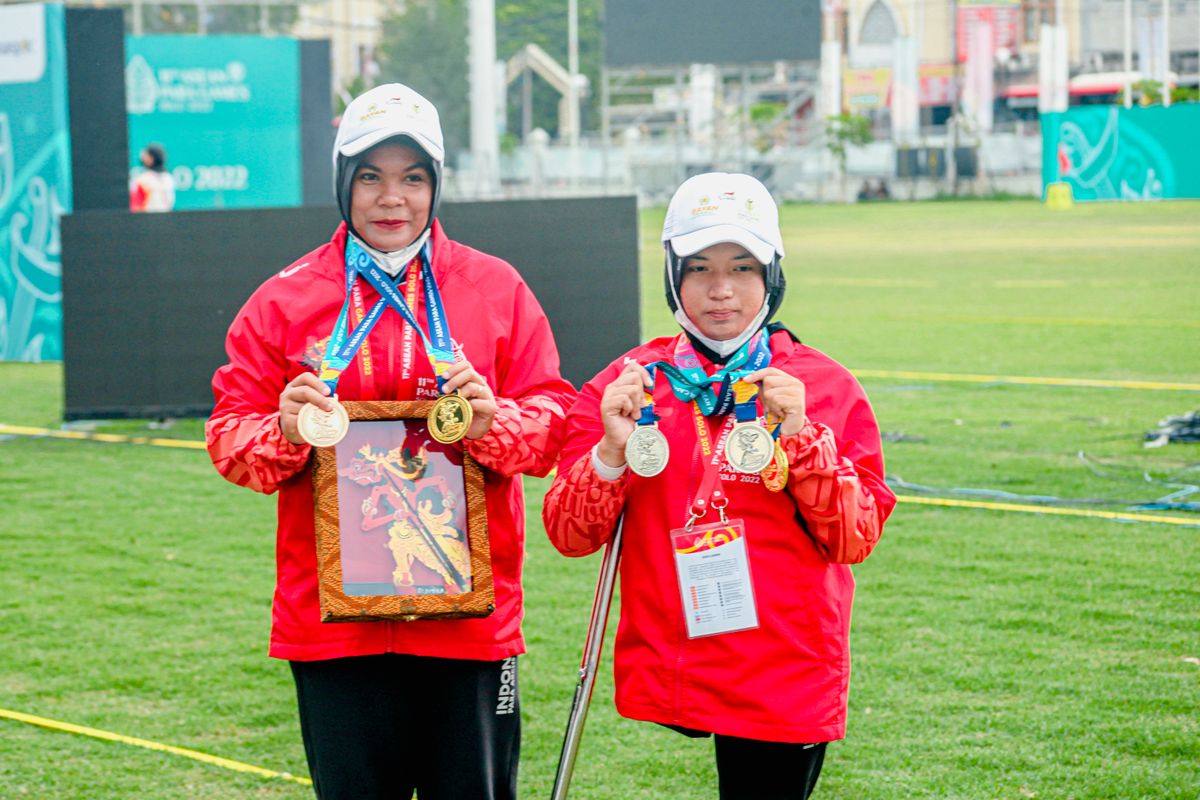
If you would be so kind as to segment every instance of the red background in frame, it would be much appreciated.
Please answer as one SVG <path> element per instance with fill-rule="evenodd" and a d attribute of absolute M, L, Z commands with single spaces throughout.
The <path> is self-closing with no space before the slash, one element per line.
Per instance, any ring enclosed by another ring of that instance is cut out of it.
<path fill-rule="evenodd" d="M 376 515 L 377 525 L 369 529 L 363 506 L 378 486 L 389 485 L 368 476 L 366 483 L 360 483 L 341 473 L 350 465 L 362 447 L 367 444 L 375 451 L 388 451 L 401 446 L 415 453 L 423 446 L 428 454 L 428 468 L 417 491 L 408 493 L 408 499 L 416 508 L 419 498 L 426 499 L 430 490 L 440 489 L 445 497 L 452 497 L 454 514 L 449 523 L 466 538 L 467 521 L 462 453 L 458 447 L 437 442 L 429 435 L 425 422 L 420 420 L 353 421 L 345 438 L 336 445 L 340 541 L 344 592 L 348 595 L 399 595 L 423 593 L 440 594 L 446 585 L 438 573 L 417 561 L 411 570 L 415 586 L 398 588 L 393 583 L 393 571 L 397 565 L 388 544 L 390 523 L 383 522 L 391 507 L 383 503 Z M 353 590 L 356 584 L 373 586 L 370 590 Z M 470 589 L 469 563 L 464 576 Z M 401 503 L 401 514 L 408 509 Z"/>

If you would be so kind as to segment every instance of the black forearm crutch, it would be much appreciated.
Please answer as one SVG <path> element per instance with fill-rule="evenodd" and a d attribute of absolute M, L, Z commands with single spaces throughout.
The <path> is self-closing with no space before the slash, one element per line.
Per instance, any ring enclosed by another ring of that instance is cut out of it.
<path fill-rule="evenodd" d="M 577 685 L 569 717 L 552 794 L 552 800 L 566 800 L 593 689 L 613 593 L 616 574 L 621 552 L 623 521 L 623 513 L 618 521 L 612 537 L 607 545 L 602 562 Z"/>

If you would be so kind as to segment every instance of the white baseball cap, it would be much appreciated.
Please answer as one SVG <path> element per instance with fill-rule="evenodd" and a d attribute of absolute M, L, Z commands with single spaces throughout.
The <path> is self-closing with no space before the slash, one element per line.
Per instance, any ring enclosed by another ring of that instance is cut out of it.
<path fill-rule="evenodd" d="M 355 98 L 345 109 L 337 132 L 334 149 L 335 166 L 339 154 L 348 157 L 357 155 L 387 139 L 401 135 L 410 137 L 435 161 L 440 164 L 444 161 L 444 145 L 438 112 L 433 104 L 417 92 L 401 84 L 393 83 L 378 86 Z"/>
<path fill-rule="evenodd" d="M 767 188 L 751 175 L 715 172 L 695 176 L 684 182 L 674 194 L 668 206 L 661 240 L 669 244 L 677 257 L 687 257 L 717 243 L 732 242 L 744 246 L 761 264 L 770 265 L 777 255 L 782 259 L 784 251 L 779 225 L 777 207 Z"/>

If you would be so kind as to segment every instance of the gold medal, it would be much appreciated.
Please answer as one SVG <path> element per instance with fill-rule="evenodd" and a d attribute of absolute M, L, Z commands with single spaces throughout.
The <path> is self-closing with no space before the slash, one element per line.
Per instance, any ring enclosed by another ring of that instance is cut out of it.
<path fill-rule="evenodd" d="M 428 414 L 427 420 L 429 433 L 436 441 L 446 444 L 458 442 L 465 437 L 473 418 L 473 411 L 468 401 L 457 393 L 439 396 Z"/>
<path fill-rule="evenodd" d="M 764 485 L 769 491 L 780 492 L 785 488 L 789 470 L 789 459 L 780 444 L 777 440 L 774 444 L 774 456 L 771 463 L 766 466 L 760 473 Z"/>
<path fill-rule="evenodd" d="M 304 405 L 298 414 L 297 423 L 299 434 L 310 446 L 325 447 L 336 445 L 348 432 L 350 422 L 346 410 L 335 398 L 329 398 L 333 407 L 332 411 L 326 412 L 316 405 L 311 403 Z"/>

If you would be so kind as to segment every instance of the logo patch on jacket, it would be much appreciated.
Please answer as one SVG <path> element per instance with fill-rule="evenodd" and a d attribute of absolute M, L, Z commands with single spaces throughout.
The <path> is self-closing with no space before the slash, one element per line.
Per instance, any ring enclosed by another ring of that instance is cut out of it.
<path fill-rule="evenodd" d="M 300 364 L 309 368 L 314 372 L 319 371 L 331 337 L 327 336 L 321 339 L 312 339 L 306 348 L 302 357 L 299 361 Z"/>

